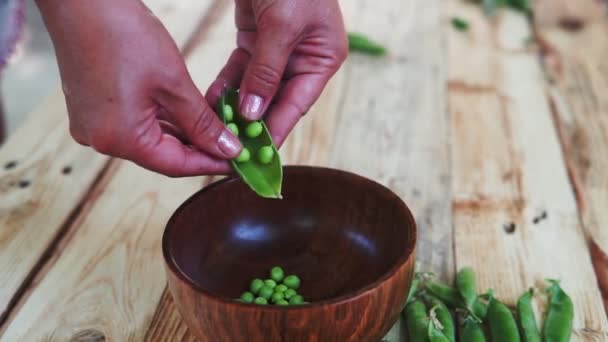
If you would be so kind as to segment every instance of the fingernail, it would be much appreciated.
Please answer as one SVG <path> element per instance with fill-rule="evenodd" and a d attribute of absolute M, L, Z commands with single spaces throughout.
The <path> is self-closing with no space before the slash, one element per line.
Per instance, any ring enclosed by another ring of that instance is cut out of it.
<path fill-rule="evenodd" d="M 241 113 L 244 117 L 250 120 L 256 120 L 261 118 L 262 114 L 263 100 L 259 95 L 249 94 L 245 96 L 242 104 Z"/>
<path fill-rule="evenodd" d="M 240 152 L 242 147 L 239 140 L 230 132 L 225 128 L 220 135 L 218 139 L 218 144 L 220 149 L 227 157 L 232 158 L 238 156 Z"/>

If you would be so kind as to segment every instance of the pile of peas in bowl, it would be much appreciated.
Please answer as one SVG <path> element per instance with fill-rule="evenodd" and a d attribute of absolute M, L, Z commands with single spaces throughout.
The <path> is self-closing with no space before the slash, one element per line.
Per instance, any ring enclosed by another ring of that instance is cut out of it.
<path fill-rule="evenodd" d="M 250 303 L 260 305 L 266 305 L 271 304 L 283 306 L 290 305 L 299 305 L 308 304 L 301 295 L 297 293 L 297 289 L 300 287 L 301 281 L 299 277 L 295 275 L 290 275 L 286 276 L 284 271 L 280 266 L 275 266 L 269 271 L 270 278 L 263 280 L 257 277 L 251 281 L 249 291 L 244 292 L 238 300 L 246 303 Z"/>

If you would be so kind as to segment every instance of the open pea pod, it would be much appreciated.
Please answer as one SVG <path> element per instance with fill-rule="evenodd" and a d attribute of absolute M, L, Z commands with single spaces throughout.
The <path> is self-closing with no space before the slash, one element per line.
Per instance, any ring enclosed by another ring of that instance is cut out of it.
<path fill-rule="evenodd" d="M 232 124 L 236 125 L 238 132 L 238 136 L 244 148 L 248 150 L 250 154 L 248 158 L 238 158 L 231 161 L 231 165 L 243 181 L 255 192 L 260 196 L 266 198 L 282 199 L 281 192 L 283 173 L 283 169 L 278 151 L 272 140 L 267 127 L 263 121 L 259 121 L 263 130 L 254 137 L 246 133 L 248 126 L 252 123 L 243 119 L 238 112 L 238 90 L 230 89 L 225 90 L 218 103 L 217 113 L 225 124 Z M 267 152 L 264 157 L 259 155 L 263 152 Z M 261 152 L 262 148 L 266 150 Z"/>

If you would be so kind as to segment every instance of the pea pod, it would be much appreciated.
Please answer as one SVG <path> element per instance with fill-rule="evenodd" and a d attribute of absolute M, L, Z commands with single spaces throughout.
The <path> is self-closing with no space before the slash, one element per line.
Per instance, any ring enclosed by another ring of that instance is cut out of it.
<path fill-rule="evenodd" d="M 509 308 L 505 305 L 494 298 L 491 298 L 488 310 L 487 317 L 489 324 L 492 340 L 494 342 L 517 342 L 521 341 L 517 324 Z"/>
<path fill-rule="evenodd" d="M 522 337 L 523 342 L 541 342 L 540 332 L 539 331 L 532 306 L 532 300 L 534 291 L 531 289 L 526 292 L 518 299 L 517 303 L 517 307 L 519 322 L 521 327 Z"/>
<path fill-rule="evenodd" d="M 437 307 L 433 307 L 430 312 L 430 318 L 428 324 L 427 334 L 430 342 L 450 342 L 450 340 L 444 333 L 444 328 L 441 324 L 436 317 L 436 311 Z"/>
<path fill-rule="evenodd" d="M 384 55 L 386 53 L 386 49 L 382 46 L 362 34 L 353 32 L 349 32 L 348 35 L 349 50 L 352 51 L 359 52 L 371 55 L 378 56 Z"/>
<path fill-rule="evenodd" d="M 261 130 L 256 135 L 244 134 L 240 134 L 239 138 L 244 148 L 242 154 L 231 162 L 232 167 L 245 183 L 254 191 L 259 195 L 266 198 L 282 198 L 281 192 L 283 173 L 280 157 L 266 126 L 262 120 L 258 123 L 253 123 L 256 126 L 261 125 Z M 245 132 L 252 131 L 247 129 L 252 123 L 247 122 L 238 115 L 238 90 L 226 89 L 218 102 L 217 112 L 226 125 L 232 120 L 240 132 Z M 266 152 L 264 156 L 264 162 L 262 162 L 256 157 L 261 149 L 267 150 L 270 148 L 274 153 L 270 160 Z"/>
<path fill-rule="evenodd" d="M 546 290 L 549 296 L 549 305 L 543 328 L 543 333 L 544 341 L 549 342 L 569 342 L 572 331 L 573 317 L 573 304 L 571 299 L 563 290 L 560 286 L 558 281 L 554 280 L 546 280 L 550 283 L 550 287 Z"/>
<path fill-rule="evenodd" d="M 481 324 L 476 321 L 475 319 L 469 316 L 465 320 L 460 332 L 460 341 L 467 342 L 485 342 L 486 340 Z"/>
<path fill-rule="evenodd" d="M 426 282 L 426 289 L 433 295 L 442 301 L 450 307 L 455 308 L 463 308 L 464 306 L 461 298 L 457 290 L 447 285 L 432 281 Z"/>
<path fill-rule="evenodd" d="M 419 284 L 420 284 L 420 280 L 418 276 L 415 276 L 411 283 L 409 292 L 406 300 L 406 304 L 409 303 L 418 290 Z"/>
<path fill-rule="evenodd" d="M 473 305 L 477 298 L 476 285 L 475 275 L 473 269 L 470 267 L 463 267 L 458 273 L 456 278 L 456 282 L 457 288 L 464 301 L 466 308 L 472 311 Z"/>
<path fill-rule="evenodd" d="M 429 320 L 426 309 L 426 305 L 419 299 L 415 298 L 404 308 L 404 313 L 408 334 L 408 342 L 428 342 L 428 328 Z"/>
<path fill-rule="evenodd" d="M 432 318 L 434 318 L 441 324 L 442 328 L 441 330 L 444 336 L 451 342 L 455 342 L 455 330 L 454 321 L 452 316 L 449 310 L 444 303 L 435 297 L 427 295 L 426 294 L 423 298 L 432 308 L 433 313 Z"/>

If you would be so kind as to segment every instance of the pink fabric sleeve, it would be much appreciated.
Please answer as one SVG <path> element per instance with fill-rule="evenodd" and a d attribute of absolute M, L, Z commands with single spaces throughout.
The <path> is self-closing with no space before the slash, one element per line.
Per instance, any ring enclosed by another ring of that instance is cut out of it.
<path fill-rule="evenodd" d="M 0 0 L 0 70 L 5 65 L 17 42 L 21 34 L 22 28 L 24 21 L 24 0 Z"/>

